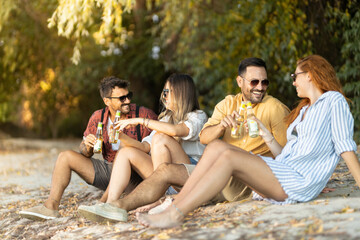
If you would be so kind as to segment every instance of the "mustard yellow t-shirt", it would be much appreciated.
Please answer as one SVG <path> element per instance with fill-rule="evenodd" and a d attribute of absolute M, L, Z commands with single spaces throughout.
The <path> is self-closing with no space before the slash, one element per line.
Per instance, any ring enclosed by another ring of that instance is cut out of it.
<path fill-rule="evenodd" d="M 261 103 L 255 104 L 252 106 L 255 115 L 266 127 L 270 131 L 281 146 L 284 146 L 287 140 L 286 137 L 286 133 L 287 127 L 284 121 L 284 117 L 288 115 L 290 111 L 286 105 L 285 105 L 277 99 L 269 95 L 265 95 Z M 241 139 L 231 138 L 231 129 L 227 128 L 222 138 L 223 141 L 243 149 L 254 154 L 261 154 L 259 155 L 274 157 L 264 141 L 260 136 L 252 138 L 247 134 Z M 231 115 L 235 109 L 235 112 L 239 110 L 242 100 L 242 94 L 240 93 L 236 95 L 229 95 L 216 105 L 212 115 L 204 126 L 202 130 L 207 127 L 219 124 L 226 115 Z"/>

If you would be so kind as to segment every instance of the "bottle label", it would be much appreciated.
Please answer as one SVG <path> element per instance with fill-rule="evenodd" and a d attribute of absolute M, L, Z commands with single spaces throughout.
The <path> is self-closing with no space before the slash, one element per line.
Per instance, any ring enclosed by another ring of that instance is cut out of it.
<path fill-rule="evenodd" d="M 116 144 L 119 138 L 119 130 L 116 130 L 115 133 L 114 141 Z"/>
<path fill-rule="evenodd" d="M 248 121 L 249 135 L 250 137 L 254 138 L 258 136 L 259 135 L 259 131 L 257 122 L 254 120 L 249 119 Z"/>
<path fill-rule="evenodd" d="M 115 137 L 115 132 L 113 127 L 111 126 L 110 125 L 109 132 L 109 143 L 114 143 L 115 140 L 114 135 Z"/>
<path fill-rule="evenodd" d="M 102 140 L 101 139 L 97 139 L 97 140 L 94 146 L 94 152 L 96 153 L 100 153 L 102 149 Z"/>
<path fill-rule="evenodd" d="M 234 126 L 231 130 L 231 136 L 234 137 L 238 137 L 238 128 L 236 127 L 235 129 Z"/>

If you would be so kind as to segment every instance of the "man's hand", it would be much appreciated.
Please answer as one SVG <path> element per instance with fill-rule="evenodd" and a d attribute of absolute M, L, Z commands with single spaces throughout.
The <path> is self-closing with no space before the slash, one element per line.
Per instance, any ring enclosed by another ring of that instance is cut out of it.
<path fill-rule="evenodd" d="M 90 134 L 85 138 L 84 143 L 87 147 L 88 148 L 93 148 L 95 144 L 97 139 L 95 135 L 91 134 Z"/>
<path fill-rule="evenodd" d="M 96 136 L 92 134 L 90 134 L 85 138 L 86 139 L 82 141 L 80 145 L 80 153 L 86 157 L 90 157 L 94 154 L 93 151 L 94 144 L 96 143 Z"/>
<path fill-rule="evenodd" d="M 222 127 L 222 129 L 223 129 L 235 127 L 237 127 L 236 118 L 240 117 L 239 116 L 239 115 L 237 111 L 233 111 L 233 112 L 230 116 L 230 114 L 225 116 L 218 125 Z"/>

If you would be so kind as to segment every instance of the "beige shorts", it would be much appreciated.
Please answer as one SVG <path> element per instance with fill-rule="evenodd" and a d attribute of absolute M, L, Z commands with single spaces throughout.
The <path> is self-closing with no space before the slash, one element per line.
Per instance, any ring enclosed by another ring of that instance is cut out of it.
<path fill-rule="evenodd" d="M 229 181 L 223 190 L 216 195 L 211 201 L 212 202 L 217 202 L 230 201 L 228 202 L 239 201 L 248 198 L 251 196 L 252 190 L 235 177 L 231 177 Z M 196 165 L 188 164 L 183 164 L 185 167 L 187 171 L 189 176 L 190 176 L 194 169 Z"/>

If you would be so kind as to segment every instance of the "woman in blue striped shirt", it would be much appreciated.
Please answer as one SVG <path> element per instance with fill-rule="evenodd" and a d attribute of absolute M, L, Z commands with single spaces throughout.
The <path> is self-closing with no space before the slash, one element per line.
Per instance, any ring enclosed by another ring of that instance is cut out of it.
<path fill-rule="evenodd" d="M 264 198 L 281 203 L 305 202 L 316 198 L 325 186 L 339 161 L 340 157 L 344 159 L 358 186 L 360 186 L 360 164 L 355 153 L 356 145 L 353 139 L 353 126 L 354 122 L 334 69 L 325 59 L 317 55 L 311 55 L 298 61 L 296 71 L 292 76 L 297 93 L 302 100 L 286 119 L 288 123 L 287 137 L 288 141 L 284 148 L 280 146 L 271 134 L 259 120 L 255 119 L 259 124 L 261 136 L 276 158 L 257 156 L 219 140 L 214 141 L 207 146 L 203 155 L 194 171 L 181 191 L 176 197 L 172 205 L 163 212 L 156 215 L 139 215 L 137 220 L 144 225 L 156 227 L 171 227 L 181 224 L 186 214 L 209 200 L 222 190 L 232 176 L 239 179 L 253 189 L 256 198 Z"/>

